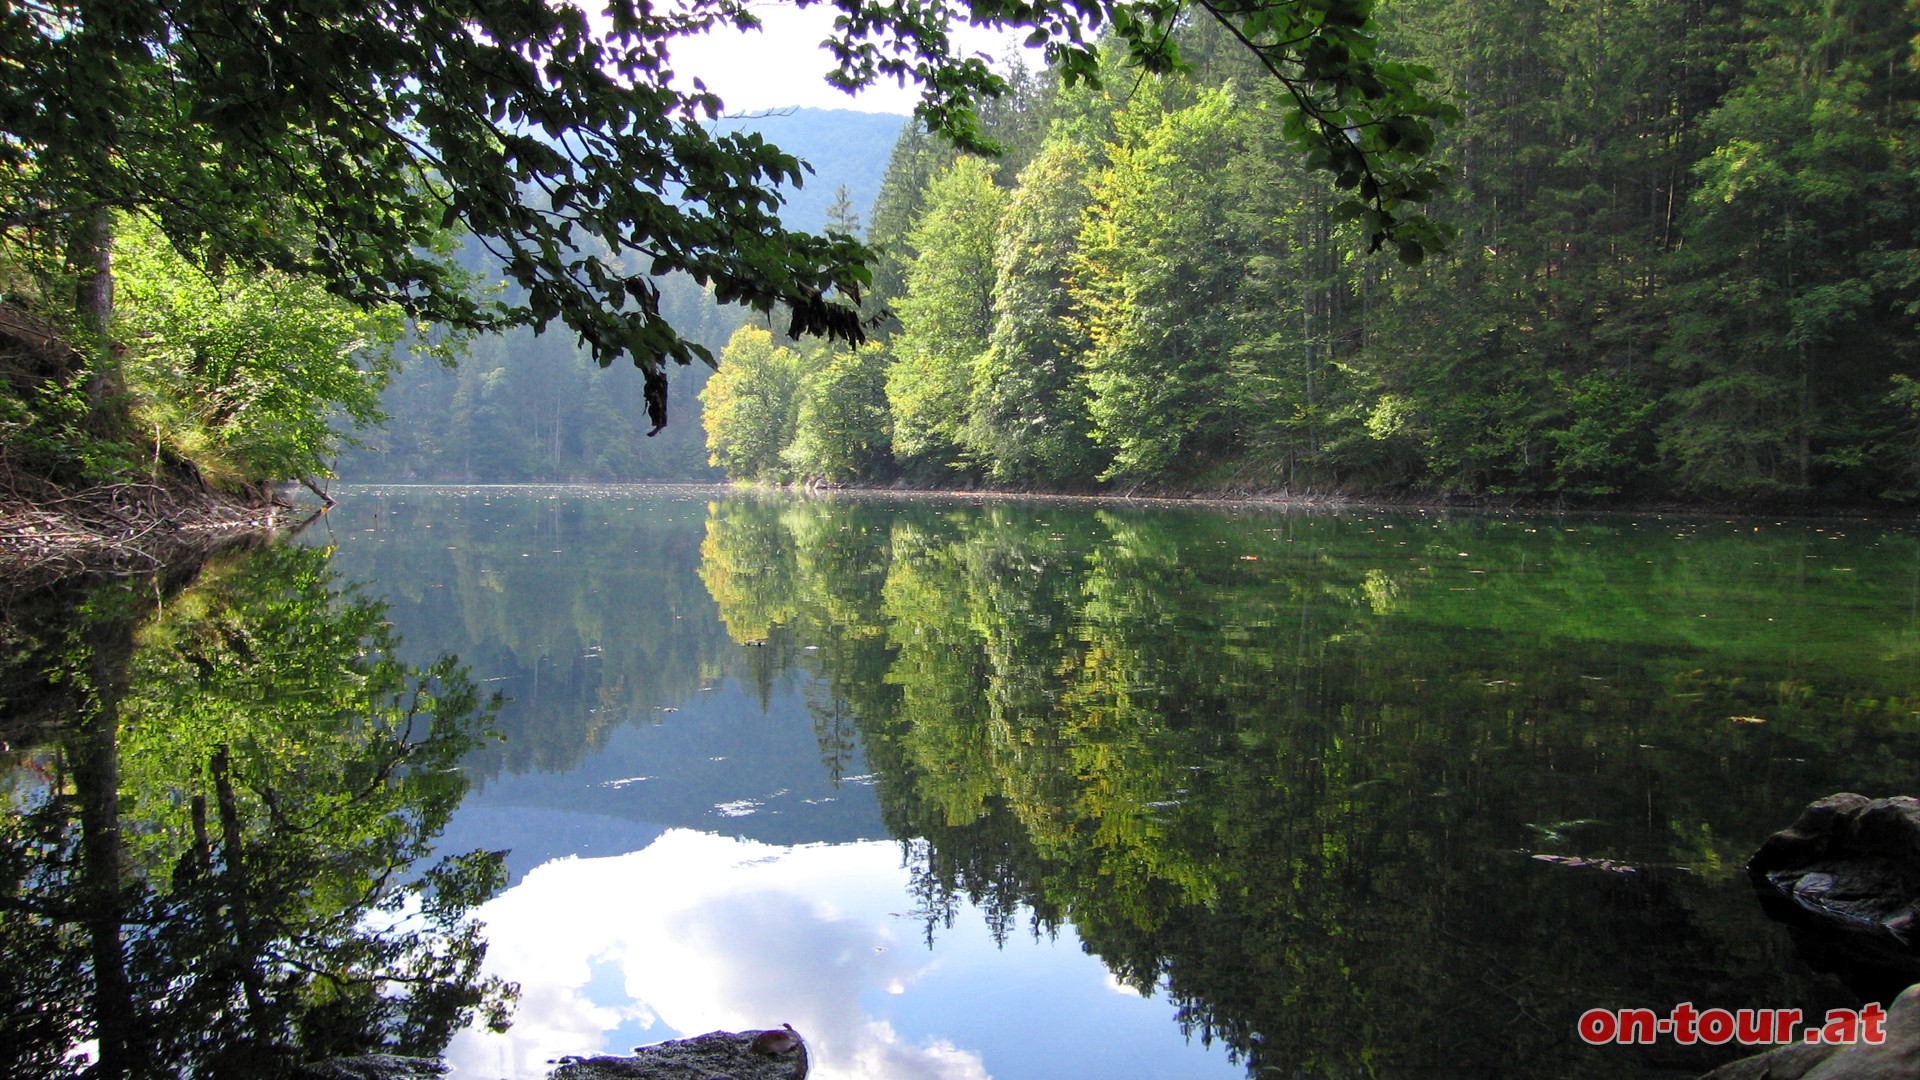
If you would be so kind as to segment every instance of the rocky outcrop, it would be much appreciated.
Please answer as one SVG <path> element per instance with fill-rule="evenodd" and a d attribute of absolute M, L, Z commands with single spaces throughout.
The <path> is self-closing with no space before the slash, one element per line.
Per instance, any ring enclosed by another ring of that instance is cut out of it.
<path fill-rule="evenodd" d="M 1770 837 L 1750 860 L 1747 869 L 1766 913 L 1789 927 L 1803 956 L 1815 967 L 1836 972 L 1863 998 L 1884 1001 L 1920 980 L 1920 838 L 1920 800 L 1908 796 L 1876 799 L 1843 792 L 1812 803 L 1789 828 Z"/>
<path fill-rule="evenodd" d="M 1786 924 L 1804 960 L 1816 968 L 1836 972 L 1863 1001 L 1888 1002 L 1883 1041 L 1832 1045 L 1798 1043 L 1736 1061 L 1709 1073 L 1703 1080 L 1906 1080 L 1920 1076 L 1920 984 L 1920 878 L 1920 798 L 1875 798 L 1843 792 L 1813 802 L 1789 828 L 1770 836 L 1748 863 L 1748 874 L 1768 915 Z"/>
<path fill-rule="evenodd" d="M 1706 1075 L 1702 1080 L 1911 1080 L 1920 1074 L 1920 985 L 1901 994 L 1890 1006 L 1885 1022 L 1885 1040 L 1878 1044 L 1859 1042 L 1848 1045 L 1793 1045 L 1733 1062 Z"/>
<path fill-rule="evenodd" d="M 805 1043 L 791 1027 L 762 1031 L 728 1032 L 721 1031 L 636 1049 L 632 1057 L 599 1057 L 567 1060 L 550 1073 L 550 1080 L 804 1080 L 809 1064 Z"/>

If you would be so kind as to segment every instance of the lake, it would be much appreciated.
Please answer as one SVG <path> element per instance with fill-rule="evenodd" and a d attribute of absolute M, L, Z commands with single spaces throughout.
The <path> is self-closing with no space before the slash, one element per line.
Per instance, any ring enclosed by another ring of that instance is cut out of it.
<path fill-rule="evenodd" d="M 1920 531 L 1892 522 L 1194 507 L 1061 500 L 806 497 L 688 488 L 376 488 L 353 488 L 292 546 L 218 560 L 186 585 L 138 584 L 87 600 L 90 676 L 113 706 L 73 736 L 41 742 L 10 781 L 10 837 L 25 850 L 67 852 L 15 875 L 65 896 L 96 895 L 105 822 L 119 819 L 120 873 L 149 882 L 81 943 L 15 919 L 0 948 L 71 950 L 73 972 L 113 969 L 101 926 L 118 928 L 127 1031 L 161 1016 L 267 1015 L 311 1045 L 349 1045 L 346 1029 L 385 1031 L 408 1047 L 444 1039 L 457 1077 L 541 1077 L 559 1055 L 608 1053 L 704 1031 L 793 1025 L 808 1038 L 817 1078 L 1690 1076 L 1741 1054 L 1734 1046 L 1584 1046 L 1574 1022 L 1589 1007 L 1799 1008 L 1814 1016 L 1860 1000 L 1761 914 L 1742 867 L 1762 839 L 1830 792 L 1911 793 L 1920 752 Z M 446 989 L 383 995 L 313 971 L 430 956 Z M 68 1002 L 59 1032 L 85 1034 L 88 1003 L 57 964 L 13 994 Z M 489 977 L 519 984 L 506 1031 L 460 1027 Z M 73 646 L 52 621 L 14 634 L 45 660 Z M 247 969 L 221 936 L 278 962 Z M 199 930 L 151 932 L 164 908 Z"/>

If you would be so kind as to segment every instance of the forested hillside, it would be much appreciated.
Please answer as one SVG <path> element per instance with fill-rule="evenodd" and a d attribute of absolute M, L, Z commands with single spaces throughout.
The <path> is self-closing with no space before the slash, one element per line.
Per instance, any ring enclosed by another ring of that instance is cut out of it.
<path fill-rule="evenodd" d="M 381 398 L 389 423 L 360 435 L 363 446 L 343 451 L 334 470 L 346 480 L 516 481 L 718 479 L 721 474 L 707 464 L 699 395 L 711 371 L 700 364 L 674 369 L 670 425 L 652 439 L 640 374 L 625 362 L 600 369 L 572 332 L 556 327 L 541 336 L 524 329 L 477 340 L 456 368 L 425 362 L 403 362 Z M 768 115 L 725 119 L 715 125 L 720 131 L 756 131 L 816 169 L 801 186 L 783 185 L 781 219 L 788 228 L 816 232 L 833 225 L 857 233 L 859 209 L 873 204 L 903 117 L 841 110 L 796 109 Z M 682 275 L 659 279 L 662 313 L 685 336 L 718 352 L 749 314 L 742 308 L 715 304 L 710 293 Z M 646 261 L 635 251 L 620 265 L 623 272 L 644 273 Z"/>
<path fill-rule="evenodd" d="M 983 120 L 1003 157 L 963 157 L 916 130 L 903 133 L 868 221 L 880 301 L 894 316 L 883 341 L 854 352 L 795 348 L 743 330 L 705 391 L 710 445 L 730 476 L 759 479 L 1190 488 L 1684 501 L 1755 506 L 1911 504 L 1920 496 L 1920 388 L 1914 367 L 1920 296 L 1920 74 L 1914 45 L 1920 12 L 1896 0 L 1695 0 L 1681 4 L 1603 0 L 1398 0 L 1376 11 L 1394 56 L 1428 66 L 1459 111 L 1438 144 L 1453 181 L 1431 212 L 1458 230 L 1445 254 L 1368 252 L 1365 207 L 1340 205 L 1372 181 L 1308 171 L 1288 145 L 1283 93 L 1216 23 L 1194 22 L 1179 35 L 1187 76 L 1109 78 L 1102 93 L 1031 78 Z"/>

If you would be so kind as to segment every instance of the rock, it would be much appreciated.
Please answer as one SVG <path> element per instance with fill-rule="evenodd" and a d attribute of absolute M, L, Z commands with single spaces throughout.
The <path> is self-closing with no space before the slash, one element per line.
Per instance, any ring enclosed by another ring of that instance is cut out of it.
<path fill-rule="evenodd" d="M 325 1059 L 302 1066 L 297 1074 L 301 1080 L 433 1080 L 448 1072 L 448 1066 L 434 1059 L 375 1054 Z"/>
<path fill-rule="evenodd" d="M 717 1032 L 636 1049 L 632 1057 L 609 1056 L 566 1060 L 549 1074 L 549 1080 L 803 1080 L 809 1069 L 808 1051 L 803 1040 L 790 1026 L 765 1031 Z"/>
<path fill-rule="evenodd" d="M 1804 958 L 1817 969 L 1835 971 L 1862 999 L 1884 1001 L 1920 979 L 1920 849 L 1920 800 L 1908 796 L 1872 800 L 1857 793 L 1831 795 L 1810 805 L 1789 828 L 1770 837 L 1748 863 L 1748 874 L 1768 915 L 1788 926 Z"/>
<path fill-rule="evenodd" d="M 1740 1059 L 1720 1067 L 1705 1075 L 1701 1080 L 1805 1080 L 1808 1073 L 1836 1054 L 1842 1048 L 1830 1045 L 1792 1045 Z"/>
<path fill-rule="evenodd" d="M 1909 1080 L 1920 1075 L 1920 986 L 1913 986 L 1897 997 L 1889 1008 L 1885 1023 L 1886 1040 L 1878 1044 L 1860 1042 L 1843 1046 L 1794 1045 L 1735 1061 L 1708 1074 L 1702 1080 Z"/>

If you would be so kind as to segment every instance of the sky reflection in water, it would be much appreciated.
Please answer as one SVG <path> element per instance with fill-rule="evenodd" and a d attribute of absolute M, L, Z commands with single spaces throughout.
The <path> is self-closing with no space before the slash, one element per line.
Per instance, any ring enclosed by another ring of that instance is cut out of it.
<path fill-rule="evenodd" d="M 477 913 L 489 927 L 488 971 L 522 983 L 523 997 L 514 1026 L 504 1037 L 463 1032 L 447 1052 L 458 1076 L 540 1077 L 559 1054 L 625 1053 L 634 1046 L 718 1029 L 739 1030 L 790 1022 L 808 1038 L 818 1080 L 951 1080 L 1079 1076 L 1192 1077 L 1242 1075 L 1221 1050 L 1180 1039 L 1167 1000 L 1145 999 L 1114 981 L 1100 961 L 1083 953 L 1070 930 L 1051 940 L 1020 933 L 998 949 L 977 909 L 967 907 L 929 950 L 897 843 L 880 842 L 782 847 L 675 828 L 642 850 L 605 858 L 561 858 L 540 866 Z"/>
<path fill-rule="evenodd" d="M 491 970 L 526 986 L 514 1029 L 503 1040 L 458 1042 L 461 1076 L 541 1077 L 555 1056 L 607 1052 L 714 1029 L 793 1024 L 812 1040 L 821 1076 L 1238 1076 L 1249 1068 L 1184 1036 L 1182 1019 L 1208 1025 L 1262 1069 L 1309 1075 L 1696 1076 L 1738 1053 L 1733 1048 L 1577 1046 L 1573 1020 L 1592 1006 L 1806 1007 L 1855 1004 L 1760 914 L 1738 869 L 1757 844 L 1812 799 L 1838 790 L 1905 791 L 1919 756 L 1920 540 L 1898 527 L 1735 521 L 1401 514 L 1251 515 L 1122 507 L 757 499 L 697 493 L 435 492 L 363 492 L 329 516 L 338 572 L 373 584 L 417 663 L 450 651 L 511 699 L 498 718 L 507 738 L 464 759 L 475 786 L 441 838 L 441 851 L 509 848 L 510 889 L 487 908 Z M 956 905 L 930 952 L 914 910 L 928 894 Z M 1023 931 L 1035 906 L 1061 936 L 1036 943 Z M 1117 989 L 1122 981 L 1165 988 L 1147 1000 Z"/>

